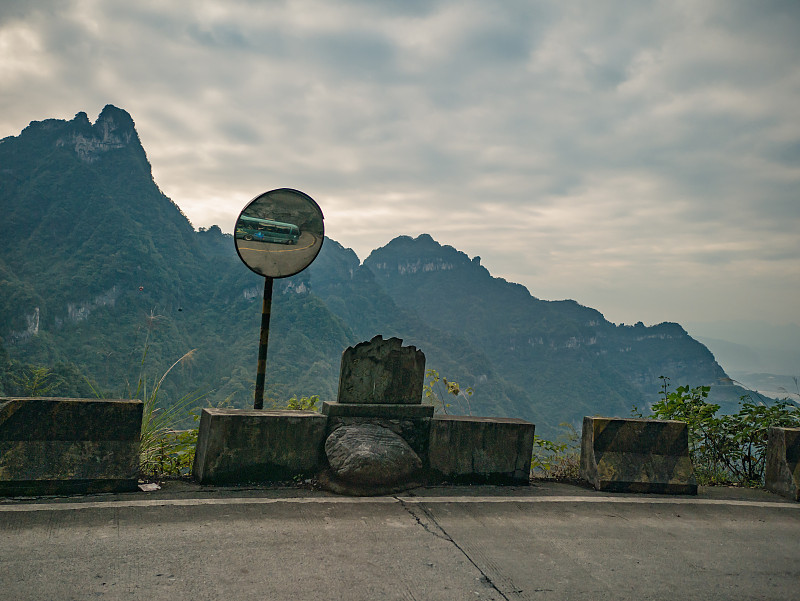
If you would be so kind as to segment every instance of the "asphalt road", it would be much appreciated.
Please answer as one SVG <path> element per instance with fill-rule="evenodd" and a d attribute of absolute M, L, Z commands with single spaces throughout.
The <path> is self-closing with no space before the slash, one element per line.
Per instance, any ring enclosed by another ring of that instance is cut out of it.
<path fill-rule="evenodd" d="M 297 244 L 293 245 L 263 242 L 255 240 L 251 241 L 236 239 L 236 245 L 240 255 L 246 264 L 264 274 L 268 274 L 272 277 L 282 277 L 286 274 L 296 273 L 309 264 L 319 250 L 320 239 L 310 232 L 305 231 L 300 234 Z"/>
<path fill-rule="evenodd" d="M 525 487 L 456 487 L 419 489 L 395 497 L 351 498 L 297 489 L 220 489 L 175 483 L 156 493 L 0 501 L 0 597 L 4 600 L 164 599 L 175 600 L 341 600 L 666 599 L 800 599 L 800 505 L 763 492 L 704 488 L 698 497 L 607 495 L 572 486 L 547 484 Z"/>

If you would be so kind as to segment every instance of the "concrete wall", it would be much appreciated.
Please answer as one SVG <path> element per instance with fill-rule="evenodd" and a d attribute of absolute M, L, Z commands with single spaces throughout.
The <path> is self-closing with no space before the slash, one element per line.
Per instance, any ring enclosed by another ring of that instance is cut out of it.
<path fill-rule="evenodd" d="M 768 434 L 768 444 L 766 452 L 765 484 L 766 488 L 776 493 L 800 502 L 800 428 L 789 428 L 771 427 Z"/>
<path fill-rule="evenodd" d="M 127 400 L 45 398 L 0 398 L 0 495 L 38 495 L 135 490 L 138 484 L 139 444 L 143 407 L 141 401 Z"/>
<path fill-rule="evenodd" d="M 697 494 L 697 486 L 688 452 L 688 431 L 685 422 L 666 420 L 631 419 L 595 417 L 584 417 L 581 450 L 581 476 L 599 490 L 618 492 L 664 493 L 673 494 Z"/>
<path fill-rule="evenodd" d="M 201 483 L 215 484 L 280 481 L 300 474 L 313 475 L 328 467 L 323 444 L 331 429 L 354 417 L 333 417 L 306 411 L 287 411 L 204 409 L 201 418 L 193 474 L 194 478 Z M 435 416 L 431 419 L 414 420 L 386 420 L 387 424 L 378 424 L 393 430 L 393 421 L 402 426 L 404 422 L 420 421 L 425 423 L 423 463 L 435 478 L 463 482 L 483 482 L 490 481 L 528 483 L 535 425 L 520 419 L 451 416 Z M 406 438 L 410 433 L 401 429 L 400 435 Z"/>
<path fill-rule="evenodd" d="M 520 419 L 471 417 L 465 416 L 435 415 L 431 420 L 429 450 L 429 463 L 431 472 L 447 480 L 458 481 L 501 481 L 527 483 L 529 479 L 535 425 Z"/>
<path fill-rule="evenodd" d="M 311 411 L 210 409 L 204 409 L 201 416 L 193 473 L 194 478 L 201 483 L 224 484 L 251 482 L 264 482 L 285 480 L 299 474 L 311 475 L 320 468 L 324 460 L 323 447 L 327 417 Z"/>

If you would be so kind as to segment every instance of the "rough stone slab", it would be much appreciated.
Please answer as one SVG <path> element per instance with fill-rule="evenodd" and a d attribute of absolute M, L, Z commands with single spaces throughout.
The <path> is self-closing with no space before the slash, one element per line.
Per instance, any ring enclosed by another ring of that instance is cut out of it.
<path fill-rule="evenodd" d="M 396 419 L 432 418 L 434 411 L 434 405 L 388 404 L 350 404 L 335 402 L 323 402 L 322 414 L 332 417 L 367 417 Z"/>
<path fill-rule="evenodd" d="M 136 490 L 138 484 L 139 444 L 143 407 L 142 402 L 137 400 L 77 399 L 35 397 L 31 398 L 0 398 L 0 495 L 35 495 Z"/>
<path fill-rule="evenodd" d="M 581 476 L 598 490 L 617 492 L 657 493 L 670 494 L 697 494 L 697 485 L 689 456 L 688 443 L 688 430 L 685 422 L 668 420 L 632 419 L 596 417 L 584 417 L 581 450 Z"/>
<path fill-rule="evenodd" d="M 535 425 L 522 419 L 440 415 L 435 415 L 431 421 L 429 449 L 429 463 L 431 472 L 448 480 L 459 481 L 487 481 L 527 483 L 529 480 Z"/>
<path fill-rule="evenodd" d="M 317 471 L 324 462 L 323 448 L 327 417 L 311 411 L 210 409 L 206 408 L 201 415 L 193 473 L 193 477 L 201 483 L 221 484 L 280 481 L 302 474 L 309 475 Z"/>
<path fill-rule="evenodd" d="M 402 340 L 398 338 L 383 339 L 379 334 L 368 342 L 363 342 L 344 351 L 342 356 L 338 397 L 338 403 L 383 404 L 421 404 L 425 371 L 425 355 L 413 346 L 402 347 Z"/>
<path fill-rule="evenodd" d="M 765 485 L 767 489 L 796 501 L 800 501 L 800 428 L 793 428 L 771 427 L 768 433 L 768 443 L 766 453 Z"/>

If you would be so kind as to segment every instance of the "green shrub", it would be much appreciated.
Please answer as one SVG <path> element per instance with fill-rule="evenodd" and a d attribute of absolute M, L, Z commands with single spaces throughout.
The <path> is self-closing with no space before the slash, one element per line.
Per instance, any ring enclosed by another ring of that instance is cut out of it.
<path fill-rule="evenodd" d="M 184 477 L 190 474 L 193 466 L 198 433 L 198 427 L 186 430 L 166 430 L 154 437 L 149 445 L 147 453 L 142 455 L 146 458 L 146 462 L 140 463 L 140 474 L 147 479 L 156 479 L 168 477 Z"/>
<path fill-rule="evenodd" d="M 662 386 L 661 398 L 651 408 L 651 415 L 645 416 L 634 406 L 632 413 L 637 416 L 685 421 L 688 427 L 689 451 L 698 484 L 734 484 L 750 486 L 757 486 L 763 483 L 768 428 L 772 426 L 800 427 L 800 407 L 787 399 L 768 403 L 763 400 L 755 402 L 750 394 L 740 397 L 738 413 L 727 415 L 718 415 L 719 405 L 706 401 L 711 387 L 703 386 L 691 388 L 682 385 L 671 392 L 668 378 L 661 376 Z"/>
<path fill-rule="evenodd" d="M 318 394 L 310 397 L 301 397 L 299 400 L 296 395 L 288 400 L 282 408 L 293 410 L 299 410 L 320 412 L 320 408 L 318 405 L 320 399 Z"/>

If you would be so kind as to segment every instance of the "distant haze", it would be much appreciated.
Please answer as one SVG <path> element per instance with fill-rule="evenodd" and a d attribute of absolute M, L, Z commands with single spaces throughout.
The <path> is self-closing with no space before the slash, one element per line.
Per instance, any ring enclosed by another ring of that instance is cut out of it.
<path fill-rule="evenodd" d="M 537 297 L 552 300 L 572 297 L 618 323 L 696 322 L 758 320 L 774 325 L 800 322 L 800 1 L 780 1 L 510 2 L 436 1 L 425 2 L 301 1 L 287 3 L 197 0 L 156 3 L 13 0 L 0 4 L 0 137 L 18 134 L 30 121 L 87 112 L 93 120 L 107 102 L 131 113 L 161 189 L 181 207 L 197 228 L 217 223 L 228 233 L 239 211 L 252 197 L 272 188 L 293 187 L 312 195 L 326 214 L 326 233 L 363 257 L 397 235 L 426 233 L 480 258 L 492 273 L 523 284 Z"/>
<path fill-rule="evenodd" d="M 690 322 L 683 325 L 689 333 L 709 348 L 726 371 L 734 378 L 747 378 L 748 374 L 766 373 L 800 377 L 800 327 L 796 324 L 785 324 L 781 326 L 775 326 L 763 321 L 716 321 L 703 323 Z"/>

